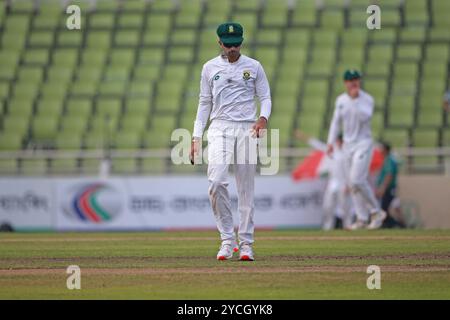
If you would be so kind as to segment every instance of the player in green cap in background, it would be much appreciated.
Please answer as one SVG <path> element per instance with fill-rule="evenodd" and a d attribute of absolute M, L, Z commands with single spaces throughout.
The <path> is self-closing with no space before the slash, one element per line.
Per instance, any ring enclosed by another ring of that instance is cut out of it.
<path fill-rule="evenodd" d="M 243 27 L 237 23 L 230 22 L 219 25 L 217 29 L 218 43 L 222 49 L 223 53 L 205 63 L 202 70 L 201 77 L 199 102 L 191 147 L 191 160 L 193 164 L 199 149 L 203 133 L 209 117 L 211 121 L 208 132 L 208 167 L 209 193 L 210 201 L 222 242 L 217 256 L 217 260 L 227 260 L 233 258 L 233 252 L 236 247 L 236 241 L 230 200 L 227 188 L 228 184 L 228 169 L 230 164 L 234 164 L 234 170 L 238 195 L 239 226 L 238 235 L 240 260 L 254 260 L 253 246 L 254 238 L 254 178 L 256 170 L 256 138 L 260 135 L 260 130 L 265 129 L 271 112 L 271 98 L 269 84 L 262 65 L 258 61 L 239 53 L 243 39 Z M 258 118 L 255 97 L 259 98 L 261 109 Z"/>
<path fill-rule="evenodd" d="M 348 184 L 351 188 L 353 203 L 356 211 L 357 221 L 349 227 L 353 230 L 366 228 L 371 229 L 376 229 L 380 228 L 386 216 L 386 212 L 382 210 L 368 181 L 369 172 L 369 168 L 372 157 L 373 144 L 371 130 L 371 120 L 374 109 L 374 101 L 373 97 L 361 89 L 361 74 L 356 70 L 347 70 L 344 74 L 344 83 L 346 88 L 346 92 L 338 96 L 335 103 L 335 108 L 329 131 L 327 153 L 331 157 L 333 153 L 333 146 L 342 127 L 343 137 L 344 142 L 343 147 L 345 162 L 345 166 Z"/>

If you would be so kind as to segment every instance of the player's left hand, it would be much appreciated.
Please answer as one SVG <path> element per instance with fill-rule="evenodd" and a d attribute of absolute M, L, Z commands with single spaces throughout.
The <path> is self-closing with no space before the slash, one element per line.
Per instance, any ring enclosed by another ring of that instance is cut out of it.
<path fill-rule="evenodd" d="M 260 136 L 260 130 L 262 130 L 266 128 L 267 124 L 267 119 L 263 117 L 260 117 L 253 126 L 252 129 L 252 136 L 255 137 L 255 134 L 258 139 Z"/>

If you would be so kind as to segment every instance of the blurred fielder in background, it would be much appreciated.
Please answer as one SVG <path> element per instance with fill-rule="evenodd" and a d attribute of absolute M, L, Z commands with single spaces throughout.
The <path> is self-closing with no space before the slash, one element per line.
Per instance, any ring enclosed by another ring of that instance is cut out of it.
<path fill-rule="evenodd" d="M 368 181 L 369 167 L 372 158 L 373 144 L 371 130 L 371 119 L 374 108 L 374 101 L 372 97 L 360 88 L 360 80 L 361 76 L 359 72 L 355 70 L 347 70 L 344 74 L 344 83 L 347 91 L 336 98 L 335 109 L 331 123 L 328 138 L 327 155 L 333 156 L 334 147 L 342 125 L 344 145 L 345 166 L 349 184 L 352 192 L 352 198 L 358 220 L 349 229 L 361 229 L 363 228 L 374 229 L 380 228 L 384 219 L 386 218 L 386 213 L 381 208 Z M 371 215 L 369 218 L 369 211 Z"/>
<path fill-rule="evenodd" d="M 346 177 L 345 160 L 343 152 L 343 139 L 342 134 L 339 134 L 336 140 L 334 149 L 333 158 L 328 158 L 328 181 L 326 189 L 324 193 L 323 202 L 323 211 L 324 213 L 322 225 L 322 230 L 331 230 L 338 227 L 337 226 L 338 217 L 342 222 L 342 227 L 346 229 L 350 228 L 352 221 L 352 215 L 353 211 L 351 207 L 351 202 L 349 198 L 349 189 Z M 295 133 L 296 138 L 307 143 L 314 149 L 325 153 L 327 150 L 327 145 L 323 142 L 313 137 L 308 136 L 300 130 L 296 130 Z"/>
<path fill-rule="evenodd" d="M 199 102 L 191 146 L 191 159 L 195 159 L 200 147 L 202 135 L 209 117 L 211 122 L 208 132 L 208 167 L 209 195 L 212 208 L 221 237 L 222 243 L 217 256 L 218 261 L 232 259 L 236 246 L 230 200 L 227 188 L 228 184 L 228 173 L 229 165 L 237 158 L 234 169 L 238 194 L 238 208 L 240 219 L 238 234 L 239 242 L 240 260 L 254 260 L 252 245 L 254 241 L 254 178 L 256 170 L 256 139 L 259 135 L 261 129 L 265 129 L 271 112 L 271 98 L 269 84 L 262 66 L 259 62 L 239 53 L 243 39 L 243 27 L 237 23 L 223 23 L 216 30 L 223 53 L 204 64 L 201 75 L 200 93 Z M 255 101 L 255 95 L 259 99 L 261 106 L 260 118 L 255 123 L 257 108 Z"/>

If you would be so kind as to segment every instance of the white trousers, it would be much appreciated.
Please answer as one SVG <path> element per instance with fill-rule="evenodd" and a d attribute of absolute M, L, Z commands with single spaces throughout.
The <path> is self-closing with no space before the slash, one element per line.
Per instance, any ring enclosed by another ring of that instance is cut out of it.
<path fill-rule="evenodd" d="M 343 227 L 346 228 L 350 226 L 352 216 L 351 216 L 349 200 L 346 192 L 345 191 L 345 185 L 339 185 L 333 181 L 329 181 L 326 189 L 324 194 L 323 203 L 323 210 L 324 214 L 322 226 L 322 230 L 330 230 L 334 228 L 336 219 L 335 220 L 338 209 L 342 214 Z"/>
<path fill-rule="evenodd" d="M 367 221 L 369 220 L 369 213 L 375 213 L 381 209 L 368 180 L 369 176 L 369 169 L 372 157 L 373 145 L 371 139 L 350 145 L 344 145 L 344 153 L 346 166 L 346 172 L 351 190 L 352 199 L 358 220 Z"/>
<path fill-rule="evenodd" d="M 257 142 L 256 138 L 251 137 L 250 132 L 254 122 L 239 122 L 219 120 L 213 120 L 208 131 L 208 166 L 209 196 L 212 208 L 220 234 L 222 241 L 230 241 L 235 240 L 233 219 L 229 194 L 227 189 L 228 183 L 228 175 L 229 166 L 233 165 L 238 196 L 239 230 L 238 228 L 239 245 L 244 243 L 251 244 L 254 242 L 254 178 L 256 170 Z"/>

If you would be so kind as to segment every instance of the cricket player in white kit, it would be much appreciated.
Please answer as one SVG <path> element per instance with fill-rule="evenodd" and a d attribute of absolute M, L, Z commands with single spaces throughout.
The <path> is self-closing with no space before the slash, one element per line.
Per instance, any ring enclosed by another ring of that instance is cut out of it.
<path fill-rule="evenodd" d="M 360 88 L 360 75 L 358 71 L 354 70 L 347 70 L 344 74 L 344 81 L 347 92 L 337 97 L 333 116 L 330 127 L 328 139 L 327 153 L 332 157 L 333 151 L 333 146 L 336 140 L 342 125 L 344 145 L 343 146 L 347 179 L 352 191 L 352 198 L 358 220 L 349 228 L 354 230 L 363 228 L 374 229 L 380 228 L 384 219 L 386 218 L 386 213 L 381 209 L 372 189 L 369 184 L 368 180 L 369 168 L 372 156 L 373 146 L 371 131 L 371 119 L 374 108 L 374 98 Z"/>
<path fill-rule="evenodd" d="M 343 155 L 342 146 L 343 142 L 341 133 L 339 134 L 336 140 L 333 150 L 333 158 L 325 157 L 325 166 L 328 172 L 328 182 L 324 193 L 323 202 L 323 210 L 324 214 L 322 224 L 322 230 L 330 230 L 334 228 L 336 224 L 336 217 L 338 213 L 343 223 L 343 228 L 348 229 L 351 224 L 351 220 L 352 216 L 350 211 L 351 207 L 348 200 L 347 183 L 344 153 Z M 326 153 L 327 149 L 327 144 L 313 137 L 309 136 L 297 129 L 295 133 L 296 138 L 305 142 L 310 145 L 313 149 Z"/>
<path fill-rule="evenodd" d="M 240 260 L 254 261 L 252 245 L 254 241 L 254 178 L 256 170 L 256 138 L 260 135 L 260 130 L 265 129 L 271 112 L 271 100 L 269 84 L 262 66 L 258 61 L 241 54 L 240 49 L 243 39 L 243 29 L 241 25 L 236 23 L 223 23 L 217 29 L 218 41 L 223 51 L 221 55 L 210 60 L 204 64 L 201 75 L 199 103 L 194 129 L 191 147 L 191 160 L 197 154 L 203 133 L 209 117 L 211 121 L 208 132 L 208 173 L 210 201 L 222 242 L 221 246 L 217 255 L 217 260 L 227 260 L 233 258 L 233 252 L 237 250 L 230 200 L 227 188 L 228 184 L 228 173 L 229 165 L 233 163 L 238 195 L 238 210 L 240 219 L 238 232 Z M 255 96 L 259 99 L 261 106 L 260 117 L 256 120 L 257 107 L 255 100 Z M 234 157 L 238 158 L 235 163 Z"/>

